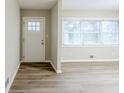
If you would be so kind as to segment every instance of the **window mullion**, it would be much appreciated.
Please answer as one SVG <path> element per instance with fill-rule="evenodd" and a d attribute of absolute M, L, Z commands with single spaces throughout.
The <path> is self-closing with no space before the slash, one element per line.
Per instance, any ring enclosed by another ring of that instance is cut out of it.
<path fill-rule="evenodd" d="M 80 20 L 80 38 L 81 46 L 83 46 L 82 41 L 82 20 Z"/>
<path fill-rule="evenodd" d="M 98 21 L 100 22 L 99 25 L 100 37 L 99 35 L 100 39 L 100 45 L 103 45 L 103 41 L 102 36 L 103 35 L 102 30 L 102 21 Z"/>

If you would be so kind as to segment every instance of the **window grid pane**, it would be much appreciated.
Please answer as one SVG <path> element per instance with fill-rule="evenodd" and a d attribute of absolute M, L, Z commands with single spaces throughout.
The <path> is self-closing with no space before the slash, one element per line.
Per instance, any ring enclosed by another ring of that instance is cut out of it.
<path fill-rule="evenodd" d="M 103 21 L 87 20 L 88 21 L 84 20 L 66 20 L 68 19 L 64 20 L 63 25 L 63 44 L 66 45 L 88 45 L 105 44 L 118 44 L 118 36 L 119 34 L 118 23 L 119 25 L 118 21 Z"/>
<path fill-rule="evenodd" d="M 118 37 L 119 33 L 118 22 L 116 21 L 103 21 L 102 24 L 102 43 L 105 44 L 118 44 Z"/>
<path fill-rule="evenodd" d="M 28 22 L 28 31 L 36 31 L 34 32 L 39 31 L 40 31 L 40 22 L 35 21 L 37 22 L 33 21 L 32 22 Z"/>

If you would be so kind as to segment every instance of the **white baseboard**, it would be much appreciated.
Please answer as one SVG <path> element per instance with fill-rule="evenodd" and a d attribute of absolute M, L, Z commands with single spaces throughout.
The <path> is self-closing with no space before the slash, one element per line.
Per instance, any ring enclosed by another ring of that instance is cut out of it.
<path fill-rule="evenodd" d="M 53 61 L 49 60 L 45 60 L 46 63 L 51 63 Z"/>
<path fill-rule="evenodd" d="M 16 70 L 13 75 L 6 89 L 5 93 L 8 93 L 14 80 L 17 73 L 20 66 L 20 62 L 19 64 L 16 69 Z"/>
<path fill-rule="evenodd" d="M 82 60 L 61 60 L 62 63 L 69 62 L 119 62 L 119 59 L 94 59 L 90 60 L 88 59 L 89 60 L 84 59 L 86 60 L 80 59 Z"/>
<path fill-rule="evenodd" d="M 57 68 L 55 68 L 55 67 L 52 62 L 52 60 L 50 63 L 55 71 L 55 72 L 59 74 L 63 72 L 61 70 L 57 70 Z"/>
<path fill-rule="evenodd" d="M 60 74 L 63 72 L 61 70 L 57 70 L 57 73 Z"/>
<path fill-rule="evenodd" d="M 22 61 L 24 60 L 20 60 L 20 63 L 24 62 Z"/>

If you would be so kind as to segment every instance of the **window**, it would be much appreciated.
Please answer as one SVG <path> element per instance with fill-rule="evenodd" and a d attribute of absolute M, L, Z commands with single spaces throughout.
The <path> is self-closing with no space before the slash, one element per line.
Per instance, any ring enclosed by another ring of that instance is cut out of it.
<path fill-rule="evenodd" d="M 40 31 L 40 22 L 28 22 L 28 31 Z"/>
<path fill-rule="evenodd" d="M 98 21 L 82 21 L 81 24 L 81 29 L 82 35 L 81 33 L 82 37 L 82 42 L 85 44 L 98 44 L 100 41 L 99 36 L 100 34 L 99 29 L 99 25 L 100 25 Z"/>
<path fill-rule="evenodd" d="M 119 26 L 118 28 L 118 22 L 112 21 L 103 21 L 102 24 L 102 42 L 105 44 L 117 44 L 118 42 L 118 37 L 119 39 L 118 34 L 119 34 L 118 31 Z"/>
<path fill-rule="evenodd" d="M 102 44 L 107 45 L 118 44 L 119 27 L 118 25 L 119 25 L 118 21 L 114 20 L 113 21 L 105 20 L 107 21 L 97 20 L 83 20 L 79 19 L 81 20 L 71 19 L 64 19 L 63 24 L 63 34 L 62 38 L 63 42 L 63 45 L 104 45 Z"/>
<path fill-rule="evenodd" d="M 64 44 L 69 45 L 79 45 L 81 43 L 80 38 L 80 22 L 78 21 L 65 20 L 64 23 L 64 29 L 63 38 Z"/>

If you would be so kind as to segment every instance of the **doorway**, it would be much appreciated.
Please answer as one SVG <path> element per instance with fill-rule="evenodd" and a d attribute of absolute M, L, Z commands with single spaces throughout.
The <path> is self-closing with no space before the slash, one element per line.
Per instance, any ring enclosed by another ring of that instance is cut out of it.
<path fill-rule="evenodd" d="M 24 17 L 23 20 L 23 41 L 22 39 L 23 43 L 23 62 L 44 62 L 45 60 L 45 17 Z"/>

